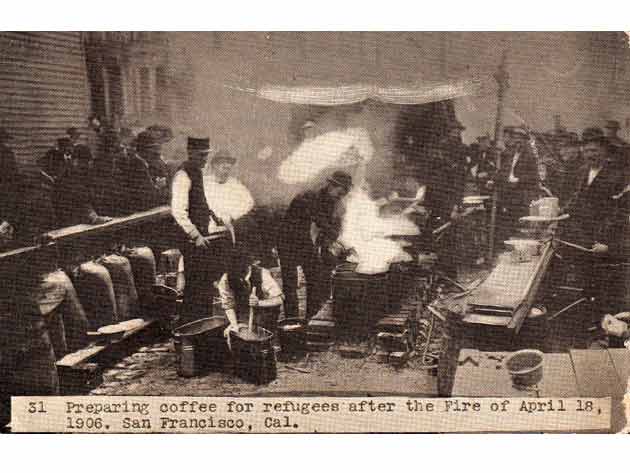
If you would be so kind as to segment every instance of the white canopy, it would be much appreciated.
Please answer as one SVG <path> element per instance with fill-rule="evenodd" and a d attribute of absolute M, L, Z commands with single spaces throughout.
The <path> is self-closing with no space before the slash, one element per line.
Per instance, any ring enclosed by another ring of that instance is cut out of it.
<path fill-rule="evenodd" d="M 266 85 L 256 89 L 225 86 L 232 89 L 254 94 L 261 98 L 277 102 L 304 105 L 337 106 L 362 102 L 371 99 L 386 103 L 405 105 L 422 104 L 451 99 L 464 96 L 479 94 L 482 82 L 470 80 L 461 80 L 444 83 L 428 83 L 405 86 L 379 86 L 367 84 L 355 84 L 325 87 L 315 86 L 298 86 Z"/>

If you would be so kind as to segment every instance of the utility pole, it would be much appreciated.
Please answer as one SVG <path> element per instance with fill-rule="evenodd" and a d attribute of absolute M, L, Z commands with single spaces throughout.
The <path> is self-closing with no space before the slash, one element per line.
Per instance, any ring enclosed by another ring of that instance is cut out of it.
<path fill-rule="evenodd" d="M 507 50 L 504 50 L 500 64 L 494 75 L 494 77 L 498 84 L 498 92 L 497 111 L 495 125 L 495 132 L 496 170 L 498 176 L 501 169 L 501 151 L 503 147 L 503 125 L 504 103 L 506 91 L 509 87 L 509 75 L 507 71 Z M 498 184 L 495 179 L 493 189 L 488 252 L 488 264 L 492 263 L 494 255 L 498 200 Z"/>

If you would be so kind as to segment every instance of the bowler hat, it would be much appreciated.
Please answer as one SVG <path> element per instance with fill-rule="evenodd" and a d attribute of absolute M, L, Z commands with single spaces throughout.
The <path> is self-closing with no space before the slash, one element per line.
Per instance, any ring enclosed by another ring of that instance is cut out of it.
<path fill-rule="evenodd" d="M 565 132 L 563 136 L 562 144 L 565 145 L 571 146 L 575 146 L 579 145 L 580 140 L 578 134 L 575 132 Z"/>
<path fill-rule="evenodd" d="M 505 126 L 503 130 L 504 134 L 508 134 L 512 136 L 516 136 L 526 138 L 530 137 L 529 136 L 528 132 L 522 127 L 518 126 Z"/>
<path fill-rule="evenodd" d="M 597 142 L 601 143 L 605 141 L 605 136 L 603 132 L 600 128 L 596 127 L 590 127 L 585 129 L 582 133 L 582 143 L 585 144 L 591 142 Z"/>
<path fill-rule="evenodd" d="M 78 128 L 74 127 L 71 127 L 66 130 L 66 134 L 70 136 L 80 136 L 81 134 Z"/>
<path fill-rule="evenodd" d="M 140 152 L 141 150 L 160 146 L 160 144 L 151 133 L 147 131 L 142 131 L 138 136 L 136 140 L 136 147 Z"/>
<path fill-rule="evenodd" d="M 0 130 L 0 139 L 3 140 L 8 140 L 13 138 L 13 137 L 5 128 L 1 127 Z"/>
<path fill-rule="evenodd" d="M 346 173 L 342 171 L 336 171 L 328 178 L 328 182 L 332 184 L 337 185 L 343 188 L 347 191 L 351 190 L 352 184 L 352 180 L 351 176 Z"/>
<path fill-rule="evenodd" d="M 211 149 L 210 144 L 209 138 L 200 138 L 188 137 L 187 142 L 187 149 L 190 154 L 192 152 L 197 153 L 209 153 Z"/>
<path fill-rule="evenodd" d="M 212 157 L 211 162 L 211 163 L 215 163 L 223 161 L 229 162 L 233 164 L 236 162 L 236 158 L 231 155 L 229 151 L 228 151 L 224 149 L 217 151 L 217 153 Z"/>
<path fill-rule="evenodd" d="M 620 125 L 619 121 L 615 120 L 607 120 L 606 123 L 605 128 L 614 130 L 618 130 L 620 129 Z"/>
<path fill-rule="evenodd" d="M 66 147 L 70 147 L 73 145 L 72 144 L 71 140 L 67 137 L 61 137 L 57 139 L 57 147 L 59 148 Z"/>

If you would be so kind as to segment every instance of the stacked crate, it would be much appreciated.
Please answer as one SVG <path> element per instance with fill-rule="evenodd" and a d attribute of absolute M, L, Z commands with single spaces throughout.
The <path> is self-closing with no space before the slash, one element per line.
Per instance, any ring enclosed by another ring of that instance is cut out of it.
<path fill-rule="evenodd" d="M 403 364 L 410 356 L 414 346 L 416 335 L 416 322 L 417 300 L 414 294 L 408 296 L 403 300 L 399 310 L 395 313 L 389 313 L 378 321 L 376 325 L 376 356 L 377 362 L 398 365 Z"/>

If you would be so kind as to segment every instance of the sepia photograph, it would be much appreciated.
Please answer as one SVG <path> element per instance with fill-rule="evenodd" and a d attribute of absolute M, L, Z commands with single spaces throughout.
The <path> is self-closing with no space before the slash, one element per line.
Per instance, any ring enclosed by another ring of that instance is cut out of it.
<path fill-rule="evenodd" d="M 606 432 L 628 432 L 630 357 L 630 31 L 133 31 L 0 31 L 0 428 L 2 432 L 131 433 Z"/>

